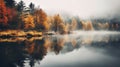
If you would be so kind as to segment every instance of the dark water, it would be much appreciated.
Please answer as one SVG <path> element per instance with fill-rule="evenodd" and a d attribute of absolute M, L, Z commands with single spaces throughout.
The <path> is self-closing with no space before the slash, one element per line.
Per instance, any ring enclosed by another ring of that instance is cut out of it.
<path fill-rule="evenodd" d="M 101 32 L 98 31 L 94 32 L 83 32 L 75 31 L 74 34 L 66 35 L 56 35 L 39 37 L 27 38 L 17 38 L 1 39 L 0 37 L 0 67 L 120 67 L 120 33 L 118 32 L 101 31 Z"/>

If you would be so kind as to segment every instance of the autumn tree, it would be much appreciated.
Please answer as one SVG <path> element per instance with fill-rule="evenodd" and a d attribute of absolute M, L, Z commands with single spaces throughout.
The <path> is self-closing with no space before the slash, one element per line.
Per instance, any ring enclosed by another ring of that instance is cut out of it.
<path fill-rule="evenodd" d="M 32 67 L 34 67 L 34 62 L 37 61 L 41 61 L 47 53 L 47 49 L 44 44 L 45 44 L 45 40 L 43 39 L 35 41 L 35 43 L 31 43 L 31 45 L 28 41 L 27 44 L 28 44 L 27 47 L 28 50 L 26 51 L 31 54 L 28 55 L 31 55 L 29 56 L 33 58 L 31 59 L 30 60 L 29 65 Z M 30 51 L 29 52 L 29 50 L 30 50 Z M 30 52 L 31 51 L 33 52 Z"/>
<path fill-rule="evenodd" d="M 5 28 L 3 27 L 7 25 L 8 18 L 7 17 L 7 13 L 6 6 L 4 2 L 4 0 L 0 0 L 0 28 Z"/>
<path fill-rule="evenodd" d="M 31 8 L 30 12 L 33 14 L 35 9 L 35 5 L 31 2 L 29 5 L 30 10 Z"/>
<path fill-rule="evenodd" d="M 49 29 L 49 24 L 47 22 L 47 15 L 42 9 L 39 9 L 35 10 L 34 16 L 36 24 L 36 28 L 37 30 L 46 31 Z"/>
<path fill-rule="evenodd" d="M 64 39 L 60 38 L 61 39 L 55 38 L 55 41 L 54 39 L 51 46 L 51 50 L 55 52 L 55 54 L 59 54 L 63 47 L 65 42 Z"/>
<path fill-rule="evenodd" d="M 52 31 L 54 19 L 53 16 L 48 16 L 47 19 L 48 17 L 47 22 L 48 23 L 50 27 L 49 30 Z"/>
<path fill-rule="evenodd" d="M 16 29 L 18 26 L 18 12 L 17 12 L 15 4 L 16 4 L 15 0 L 4 0 L 7 7 L 6 9 L 7 11 L 8 25 L 9 29 Z"/>
<path fill-rule="evenodd" d="M 76 29 L 77 27 L 77 22 L 75 18 L 72 18 L 71 27 L 71 29 L 72 31 Z"/>
<path fill-rule="evenodd" d="M 67 33 L 71 33 L 70 32 L 71 28 L 70 30 L 71 26 L 69 23 L 66 23 L 65 25 L 65 29 Z"/>
<path fill-rule="evenodd" d="M 93 26 L 91 21 L 85 21 L 87 22 L 82 21 L 81 23 L 82 25 L 82 29 L 85 30 L 94 30 Z"/>
<path fill-rule="evenodd" d="M 54 26 L 53 28 L 55 32 L 57 32 L 59 28 L 59 26 L 57 26 L 63 22 L 60 16 L 58 15 L 60 14 L 54 16 L 54 24 L 53 22 Z"/>
<path fill-rule="evenodd" d="M 10 29 L 13 28 L 11 29 L 16 29 L 18 26 L 18 19 L 19 21 L 17 10 L 14 8 L 7 8 L 7 12 L 8 24 Z"/>
<path fill-rule="evenodd" d="M 22 0 L 16 5 L 18 6 L 16 6 L 18 11 L 20 12 L 23 11 L 24 7 L 25 9 L 25 4 Z"/>
<path fill-rule="evenodd" d="M 62 19 L 59 14 L 54 16 L 53 28 L 55 32 L 64 33 L 65 33 L 65 25 Z"/>
<path fill-rule="evenodd" d="M 33 29 L 35 26 L 34 21 L 34 17 L 32 15 L 28 14 L 29 15 L 22 14 L 21 17 L 22 23 L 23 21 L 24 29 L 28 29 L 26 30 L 30 29 Z"/>

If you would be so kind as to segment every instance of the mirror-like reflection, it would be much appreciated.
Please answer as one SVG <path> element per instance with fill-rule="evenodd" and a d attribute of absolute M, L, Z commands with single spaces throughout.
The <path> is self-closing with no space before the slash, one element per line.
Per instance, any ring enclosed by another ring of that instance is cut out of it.
<path fill-rule="evenodd" d="M 74 67 L 81 67 L 79 66 L 86 67 L 91 67 L 89 66 L 96 67 L 108 67 L 112 66 L 119 67 L 120 55 L 120 51 L 119 53 L 120 47 L 120 33 L 118 32 L 108 32 L 103 31 L 99 32 L 100 31 L 93 32 L 87 31 L 82 32 L 74 31 L 73 34 L 65 35 L 54 35 L 48 36 L 48 35 L 40 37 L 26 38 L 14 38 L 4 39 L 0 39 L 0 61 L 0 67 L 41 67 L 39 66 L 46 67 L 69 67 L 67 66 Z M 105 59 L 107 60 L 102 60 Z"/>

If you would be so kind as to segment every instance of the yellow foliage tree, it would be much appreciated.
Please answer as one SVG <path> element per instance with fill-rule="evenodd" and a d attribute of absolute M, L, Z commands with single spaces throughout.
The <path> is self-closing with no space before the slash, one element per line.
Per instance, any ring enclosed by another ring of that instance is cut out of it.
<path fill-rule="evenodd" d="M 23 14 L 22 16 L 21 14 L 21 18 L 24 23 L 24 29 L 30 29 L 35 27 L 34 21 L 34 17 L 33 16 L 29 14 L 27 15 Z"/>
<path fill-rule="evenodd" d="M 85 21 L 87 22 L 82 21 L 81 24 L 82 22 L 82 29 L 85 30 L 94 30 L 93 26 L 91 21 Z"/>
<path fill-rule="evenodd" d="M 77 27 L 77 22 L 75 18 L 72 18 L 71 29 L 71 30 L 75 30 Z"/>
<path fill-rule="evenodd" d="M 37 29 L 42 29 L 40 30 L 47 31 L 49 28 L 49 24 L 47 22 L 47 14 L 41 9 L 37 10 L 39 9 L 35 10 L 34 17 L 36 24 Z"/>
<path fill-rule="evenodd" d="M 48 16 L 47 19 L 48 17 L 47 22 L 49 25 L 49 30 L 52 30 L 54 20 L 53 16 Z"/>
<path fill-rule="evenodd" d="M 66 32 L 65 29 L 65 24 L 64 24 L 62 19 L 59 14 L 54 16 L 53 28 L 55 32 L 65 33 Z"/>

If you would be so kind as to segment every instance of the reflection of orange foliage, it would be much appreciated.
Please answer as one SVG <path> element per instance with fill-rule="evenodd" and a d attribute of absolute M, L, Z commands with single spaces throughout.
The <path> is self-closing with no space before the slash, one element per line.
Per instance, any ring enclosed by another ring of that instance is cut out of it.
<path fill-rule="evenodd" d="M 45 39 L 45 43 L 43 44 L 46 49 L 49 50 L 51 46 L 51 43 L 50 39 Z"/>
<path fill-rule="evenodd" d="M 65 42 L 65 40 L 63 39 L 59 39 L 58 44 L 59 46 L 63 47 Z"/>
<path fill-rule="evenodd" d="M 26 44 L 26 51 L 30 54 L 32 54 L 34 51 L 35 47 L 35 43 L 31 43 L 33 44 Z"/>
<path fill-rule="evenodd" d="M 75 46 L 76 46 L 76 42 L 77 43 L 75 39 L 73 40 L 72 41 L 72 45 Z"/>
<path fill-rule="evenodd" d="M 25 44 L 26 48 L 24 49 L 30 54 L 32 54 L 34 51 L 35 47 L 35 43 L 34 42 L 30 42 L 26 41 Z"/>
<path fill-rule="evenodd" d="M 83 30 L 93 30 L 93 27 L 92 22 L 88 21 L 86 22 L 82 21 L 81 24 L 82 22 L 82 26 Z"/>
<path fill-rule="evenodd" d="M 60 54 L 59 53 L 62 49 L 64 45 L 65 42 L 64 39 L 60 39 L 62 38 L 58 39 L 57 39 L 51 43 L 51 50 L 53 50 L 56 54 Z"/>
<path fill-rule="evenodd" d="M 90 38 L 84 38 L 86 39 L 82 39 L 81 43 L 84 44 L 91 44 L 92 43 L 92 39 Z"/>

